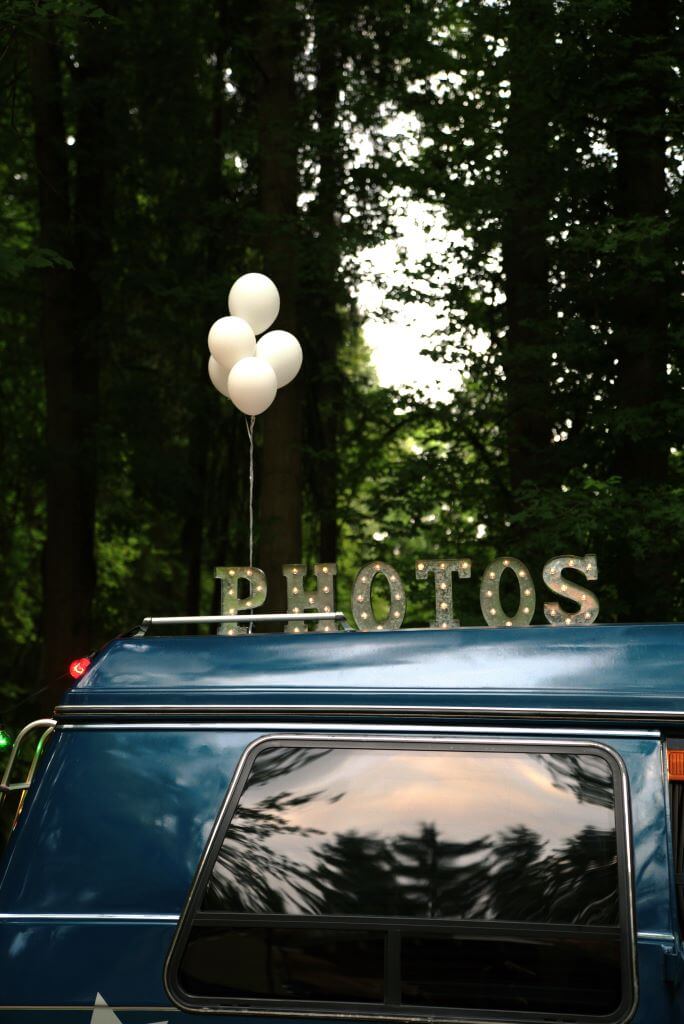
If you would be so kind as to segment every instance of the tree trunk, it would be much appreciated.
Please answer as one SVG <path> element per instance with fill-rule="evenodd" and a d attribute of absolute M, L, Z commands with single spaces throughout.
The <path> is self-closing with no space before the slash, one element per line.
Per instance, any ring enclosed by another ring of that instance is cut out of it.
<path fill-rule="evenodd" d="M 44 642 L 42 674 L 48 687 L 44 710 L 49 712 L 59 698 L 64 683 L 59 681 L 71 658 L 88 653 L 91 642 L 91 603 L 94 579 L 89 473 L 91 468 L 82 458 L 84 431 L 78 389 L 78 354 L 75 338 L 73 272 L 59 265 L 40 270 L 42 281 L 42 304 L 40 314 L 40 335 L 46 388 L 46 453 L 47 531 L 43 567 L 43 620 Z M 73 258 L 70 218 L 69 178 L 58 46 L 52 19 L 46 18 L 32 27 L 28 50 L 35 131 L 35 149 L 39 194 L 40 243 L 64 258 Z"/>
<path fill-rule="evenodd" d="M 258 4 L 258 70 L 260 85 L 257 97 L 258 163 L 259 206 L 262 220 L 261 246 L 264 272 L 274 280 L 280 292 L 281 305 L 276 327 L 297 333 L 296 312 L 299 260 L 297 199 L 299 191 L 295 80 L 294 63 L 297 50 L 297 12 L 295 7 L 277 0 L 261 0 Z M 286 599 L 282 564 L 301 558 L 302 462 L 301 458 L 303 390 L 301 373 L 294 381 L 279 391 L 273 405 L 256 423 L 262 434 L 259 566 L 266 572 L 269 596 L 265 611 L 286 611 Z"/>
<path fill-rule="evenodd" d="M 631 0 L 621 29 L 624 64 L 619 68 L 624 99 L 617 114 L 614 135 L 617 157 L 615 211 L 620 242 L 613 270 L 615 289 L 613 297 L 613 350 L 618 361 L 616 387 L 617 418 L 612 430 L 614 457 L 612 471 L 622 479 L 625 499 L 634 512 L 643 507 L 645 511 L 657 500 L 654 490 L 667 484 L 670 441 L 665 403 L 667 387 L 669 289 L 677 288 L 671 273 L 671 245 L 667 231 L 666 150 L 666 121 L 670 62 L 666 58 L 672 27 L 670 0 Z M 672 566 L 664 538 L 651 550 L 616 551 L 620 617 L 628 621 L 671 618 Z"/>
<path fill-rule="evenodd" d="M 48 688 L 45 706 L 48 711 L 59 699 L 65 684 L 63 675 L 71 659 L 89 653 L 93 644 L 92 607 L 96 581 L 95 552 L 95 520 L 99 371 L 102 324 L 102 272 L 109 246 L 110 181 L 112 173 L 111 118 L 106 99 L 112 95 L 112 38 L 100 26 L 83 22 L 78 35 L 78 69 L 75 73 L 76 167 L 72 213 L 69 190 L 69 174 L 61 84 L 59 45 L 51 18 L 44 17 L 35 23 L 28 47 L 34 115 L 36 161 L 39 180 L 39 211 L 41 244 L 74 261 L 72 271 L 56 266 L 43 271 L 41 334 L 46 392 L 47 533 L 44 556 L 44 637 L 43 676 Z"/>
<path fill-rule="evenodd" d="M 549 307 L 549 265 L 546 238 L 549 232 L 551 174 L 549 163 L 549 106 L 547 85 L 553 40 L 553 6 L 546 0 L 511 0 L 508 55 L 511 96 L 505 139 L 507 153 L 505 187 L 506 208 L 502 228 L 502 256 L 505 279 L 507 330 L 501 354 L 506 380 L 508 462 L 513 495 L 524 481 L 546 482 L 551 474 L 551 445 L 550 356 L 552 341 Z"/>
<path fill-rule="evenodd" d="M 211 413 L 205 397 L 211 387 L 207 377 L 207 352 L 202 356 L 199 376 L 196 384 L 195 401 L 190 430 L 187 475 L 188 485 L 186 510 L 182 533 L 182 543 L 187 572 L 185 606 L 185 614 L 200 614 L 204 546 L 209 447 L 213 434 L 209 418 Z M 216 24 L 217 36 L 211 42 L 216 54 L 212 86 L 210 136 L 208 151 L 206 183 L 206 202 L 210 211 L 218 210 L 224 191 L 222 168 L 224 159 L 224 130 L 226 98 L 224 80 L 229 33 L 229 14 L 227 0 L 216 0 Z M 210 281 L 218 276 L 225 256 L 224 237 L 220 225 L 212 224 L 209 230 L 206 253 L 206 276 Z M 207 308 L 205 318 L 207 329 L 216 316 L 217 304 L 212 300 L 211 308 Z M 194 631 L 194 627 L 189 627 L 188 632 Z"/>
<path fill-rule="evenodd" d="M 335 562 L 337 558 L 338 423 L 341 415 L 342 382 L 338 366 L 338 356 L 343 340 L 343 327 L 338 309 L 346 297 L 339 279 L 340 241 L 337 222 L 343 176 L 343 140 L 338 121 L 343 56 L 340 45 L 338 0 L 316 0 L 313 7 L 316 38 L 316 100 L 318 127 L 318 158 L 320 173 L 318 196 L 312 212 L 313 238 L 309 255 L 310 263 L 307 279 L 310 289 L 307 323 L 311 337 L 311 350 L 316 352 L 315 365 L 310 369 L 312 421 L 310 446 L 314 455 L 311 471 L 311 491 L 314 497 L 319 526 L 318 557 L 320 561 Z"/>

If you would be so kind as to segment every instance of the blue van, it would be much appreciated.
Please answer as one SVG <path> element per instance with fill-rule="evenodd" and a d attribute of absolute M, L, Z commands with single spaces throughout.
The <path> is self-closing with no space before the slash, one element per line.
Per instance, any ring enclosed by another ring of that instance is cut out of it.
<path fill-rule="evenodd" d="M 39 731 L 45 740 L 31 779 L 8 781 L 23 788 L 21 813 L 0 864 L 0 1024 L 183 1024 L 283 1017 L 320 1020 L 606 1022 L 664 1023 L 684 1020 L 684 865 L 684 626 L 615 626 L 189 637 L 136 635 L 114 641 L 101 651 Z"/>

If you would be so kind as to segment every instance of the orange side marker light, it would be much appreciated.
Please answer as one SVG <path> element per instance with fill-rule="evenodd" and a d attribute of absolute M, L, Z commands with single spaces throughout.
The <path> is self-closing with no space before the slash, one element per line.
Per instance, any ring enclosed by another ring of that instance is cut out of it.
<path fill-rule="evenodd" d="M 667 753 L 668 761 L 668 771 L 669 781 L 684 781 L 684 750 L 672 749 L 668 749 Z"/>

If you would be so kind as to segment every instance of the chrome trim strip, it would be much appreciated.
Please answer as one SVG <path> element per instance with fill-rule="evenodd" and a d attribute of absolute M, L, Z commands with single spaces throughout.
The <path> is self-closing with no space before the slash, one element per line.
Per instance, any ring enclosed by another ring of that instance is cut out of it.
<path fill-rule="evenodd" d="M 673 934 L 664 932 L 640 932 L 637 933 L 637 939 L 647 941 L 658 941 L 671 943 L 675 943 L 675 937 Z"/>
<path fill-rule="evenodd" d="M 105 913 L 20 913 L 2 912 L 0 916 L 0 921 L 87 921 L 121 921 L 159 923 L 176 923 L 179 919 L 179 914 Z"/>
<path fill-rule="evenodd" d="M 342 611 L 325 612 L 309 611 L 307 612 L 275 613 L 247 613 L 220 615 L 201 615 L 146 617 L 142 620 L 141 626 L 145 628 L 156 625 L 234 623 L 259 622 L 316 621 L 342 621 L 346 619 Z"/>
<path fill-rule="evenodd" d="M 635 909 L 636 896 L 633 860 L 629 778 L 624 760 L 618 752 L 602 743 L 586 741 L 532 739 L 526 742 L 520 739 L 437 737 L 422 740 L 404 733 L 402 745 L 431 749 L 440 746 L 459 748 L 484 745 L 509 747 L 524 746 L 559 748 L 590 748 L 602 751 L 609 762 L 617 766 L 621 781 L 622 803 L 615 802 L 616 836 L 621 823 L 622 827 L 621 845 L 624 850 L 625 881 L 627 892 L 626 920 L 631 978 L 632 1001 L 620 1018 L 621 1024 L 631 1020 L 639 1004 L 639 980 L 637 966 L 637 943 Z M 336 732 L 314 733 L 301 734 L 291 733 L 263 735 L 248 744 L 241 755 L 197 867 L 164 964 L 163 982 L 166 993 L 174 1004 L 186 1012 L 198 1012 L 197 1006 L 181 1006 L 173 999 L 169 973 L 186 920 L 195 912 L 196 891 L 218 834 L 224 824 L 227 811 L 235 796 L 239 800 L 245 769 L 253 755 L 260 747 L 275 744 L 306 742 L 308 746 L 317 741 L 338 746 L 362 746 L 364 742 L 380 747 L 393 745 L 399 737 L 379 738 L 375 732 L 358 733 L 352 737 L 342 737 Z M 233 1006 L 227 1007 L 202 1007 L 200 1012 L 209 1015 L 275 1017 L 288 1017 L 368 1020 L 370 1015 L 354 1011 L 330 1010 L 281 1009 L 268 1007 Z M 391 1012 L 372 1014 L 377 1020 L 425 1023 L 430 1020 L 447 1020 L 428 1013 L 420 1016 L 398 1015 Z M 449 1016 L 448 1024 L 474 1024 L 474 1017 L 462 1018 Z"/>
<path fill-rule="evenodd" d="M 488 719 L 500 717 L 521 718 L 568 719 L 622 721 L 644 720 L 667 724 L 681 724 L 684 720 L 684 711 L 664 711 L 629 709 L 543 708 L 533 707 L 469 706 L 371 705 L 253 704 L 225 705 L 151 704 L 129 705 L 60 705 L 55 708 L 55 714 L 65 717 L 79 717 L 107 715 L 113 717 L 138 716 L 156 713 L 166 716 L 177 714 L 233 716 L 264 713 L 279 715 L 319 715 L 325 717 L 341 715 L 346 718 L 355 715 L 368 717 L 375 715 L 405 717 L 461 716 Z"/>
<path fill-rule="evenodd" d="M 317 732 L 321 726 L 314 723 L 247 720 L 238 722 L 193 721 L 163 722 L 71 722 L 61 724 L 60 731 L 129 731 L 133 730 L 146 731 L 232 731 L 269 730 L 282 728 Z M 545 727 L 517 727 L 496 725 L 498 735 L 535 736 L 630 738 L 642 738 L 659 739 L 662 735 L 659 729 L 604 729 Z M 458 724 L 444 725 L 408 725 L 397 723 L 372 725 L 374 733 L 395 732 L 400 729 L 403 733 L 438 735 L 444 732 L 452 735 L 458 729 L 458 734 L 481 735 L 491 731 L 491 725 L 467 726 Z M 344 733 L 354 733 L 368 728 L 368 723 L 335 723 L 335 730 Z"/>

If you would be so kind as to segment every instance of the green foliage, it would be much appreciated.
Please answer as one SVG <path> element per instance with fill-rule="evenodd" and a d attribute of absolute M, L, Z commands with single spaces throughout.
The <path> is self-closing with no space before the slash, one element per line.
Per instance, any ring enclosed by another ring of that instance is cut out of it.
<path fill-rule="evenodd" d="M 473 559 L 473 580 L 454 583 L 454 611 L 464 624 L 480 624 L 477 578 L 491 557 L 508 551 L 528 561 L 538 583 L 544 558 L 569 550 L 597 552 L 602 619 L 682 617 L 684 597 L 680 558 L 684 524 L 682 350 L 677 274 L 681 261 L 682 91 L 671 27 L 643 17 L 635 0 L 487 3 L 471 0 L 305 0 L 286 9 L 295 26 L 295 101 L 290 128 L 298 153 L 299 326 L 304 348 L 304 551 L 291 557 L 318 560 L 326 522 L 338 521 L 338 606 L 348 609 L 353 572 L 364 562 L 378 557 L 394 563 L 409 587 L 408 625 L 424 625 L 434 614 L 433 584 L 415 582 L 415 560 L 438 555 Z M 4 499 L 0 515 L 0 666 L 6 705 L 41 680 L 43 554 L 47 529 L 45 393 L 40 306 L 46 272 L 90 282 L 102 301 L 91 335 L 100 363 L 93 464 L 81 467 L 96 480 L 94 647 L 149 612 L 216 611 L 213 566 L 246 561 L 247 446 L 243 420 L 206 382 L 204 337 L 235 275 L 262 266 L 261 236 L 268 224 L 260 205 L 258 101 L 268 69 L 258 66 L 255 40 L 264 27 L 262 7 L 239 0 L 180 0 L 163 10 L 145 0 L 135 4 L 12 0 L 0 15 L 8 39 L 0 53 L 0 83 L 8 100 L 0 112 L 0 481 Z M 415 390 L 397 395 L 379 387 L 371 369 L 353 296 L 361 274 L 358 253 L 393 236 L 396 210 L 410 198 L 433 204 L 451 231 L 446 260 L 436 251 L 395 284 L 386 306 L 407 301 L 443 303 L 447 321 L 430 354 L 459 368 L 462 384 L 445 403 Z M 99 239 L 97 267 L 82 267 L 77 252 L 43 244 L 28 45 L 48 24 L 55 31 L 62 99 L 72 232 Z M 77 131 L 96 88 L 106 90 L 107 151 L 98 154 L 107 200 L 95 222 L 79 222 L 78 191 L 90 158 Z M 93 45 L 106 47 L 112 64 L 103 86 L 86 77 L 81 60 Z"/>

